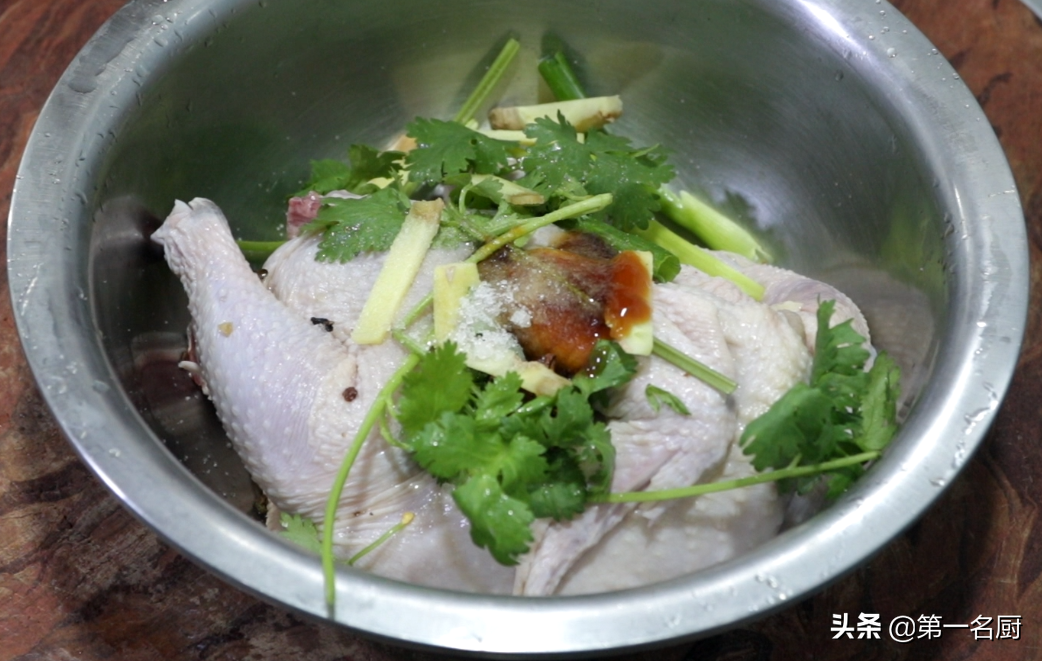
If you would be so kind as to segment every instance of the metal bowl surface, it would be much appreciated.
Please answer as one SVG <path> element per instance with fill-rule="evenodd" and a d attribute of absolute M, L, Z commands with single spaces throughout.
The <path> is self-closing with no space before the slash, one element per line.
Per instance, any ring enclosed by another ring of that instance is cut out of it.
<path fill-rule="evenodd" d="M 1008 386 L 1020 347 L 1027 307 L 1027 254 L 1023 217 L 1009 167 L 983 113 L 950 65 L 901 14 L 881 0 L 653 0 L 365 2 L 354 0 L 135 0 L 115 15 L 73 61 L 41 113 L 19 170 L 9 223 L 9 279 L 19 332 L 36 380 L 64 432 L 83 458 L 128 508 L 178 549 L 239 587 L 301 613 L 327 618 L 318 559 L 275 537 L 244 513 L 254 499 L 249 480 L 204 398 L 171 366 L 188 320 L 184 293 L 147 237 L 178 198 L 208 197 L 221 204 L 241 236 L 274 239 L 286 196 L 306 177 L 311 159 L 344 157 L 350 142 L 381 143 L 416 115 L 450 117 L 506 35 L 517 34 L 524 48 L 502 99 L 529 102 L 542 93 L 534 68 L 542 40 L 552 34 L 568 44 L 592 93 L 621 93 L 627 109 L 616 130 L 641 142 L 669 146 L 683 186 L 703 193 L 764 234 L 784 265 L 841 287 L 865 310 L 878 345 L 895 355 L 904 369 L 907 419 L 887 455 L 836 505 L 741 558 L 670 582 L 587 597 L 531 599 L 482 596 L 427 589 L 343 569 L 338 573 L 335 622 L 404 645 L 502 656 L 586 653 L 644 647 L 721 631 L 781 608 L 821 588 L 869 558 L 931 505 L 981 442 Z"/>

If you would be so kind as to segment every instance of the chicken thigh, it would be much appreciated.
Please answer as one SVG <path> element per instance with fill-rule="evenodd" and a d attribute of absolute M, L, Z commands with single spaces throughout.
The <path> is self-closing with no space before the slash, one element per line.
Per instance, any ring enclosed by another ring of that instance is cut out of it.
<path fill-rule="evenodd" d="M 332 325 L 350 328 L 361 305 L 346 304 L 338 313 L 291 300 L 288 306 L 261 282 L 242 256 L 218 207 L 208 200 L 197 199 L 188 204 L 179 202 L 153 239 L 163 245 L 168 263 L 187 291 L 202 383 L 235 447 L 256 482 L 278 509 L 321 522 L 334 476 L 373 400 L 404 354 L 391 343 L 370 347 L 354 346 L 311 317 L 330 313 Z M 358 565 L 383 575 L 423 584 L 479 592 L 509 592 L 514 571 L 501 566 L 470 542 L 466 523 L 446 490 L 401 452 L 375 436 L 362 446 L 339 504 L 335 538 L 340 555 L 351 556 L 396 524 L 406 512 L 416 513 L 415 522 L 362 560 Z M 337 265 L 347 271 L 333 280 L 341 284 L 337 300 L 364 299 L 375 277 L 374 267 L 364 259 L 355 265 Z M 269 278 L 279 281 L 279 263 L 296 252 L 311 250 L 309 266 L 316 266 L 308 237 L 288 242 L 270 264 Z"/>

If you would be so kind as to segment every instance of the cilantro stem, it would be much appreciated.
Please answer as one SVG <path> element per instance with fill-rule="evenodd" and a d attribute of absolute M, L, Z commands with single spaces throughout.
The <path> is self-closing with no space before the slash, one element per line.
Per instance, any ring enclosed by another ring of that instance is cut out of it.
<path fill-rule="evenodd" d="M 382 437 L 389 445 L 402 449 L 406 449 L 404 445 L 395 439 L 391 431 L 388 419 L 389 416 L 385 414 L 380 416 L 378 423 L 379 423 L 379 430 Z"/>
<path fill-rule="evenodd" d="M 408 318 L 404 320 L 402 326 L 393 328 L 391 332 L 393 338 L 405 347 L 411 352 L 417 354 L 422 354 L 426 352 L 427 348 L 421 341 L 415 339 L 407 334 L 405 330 L 410 327 L 415 320 L 412 316 L 411 310 Z"/>
<path fill-rule="evenodd" d="M 882 453 L 878 451 L 871 451 L 817 464 L 786 468 L 737 479 L 694 485 L 687 487 L 639 492 L 622 492 L 588 496 L 588 502 L 608 503 L 652 502 L 692 497 L 777 481 L 786 479 L 818 474 L 854 465 L 862 464 L 880 457 Z"/>
<path fill-rule="evenodd" d="M 695 359 L 688 356 L 659 338 L 655 338 L 652 351 L 653 354 L 680 368 L 689 374 L 698 378 L 715 389 L 726 395 L 733 393 L 737 387 L 737 383 L 726 376 Z"/>
<path fill-rule="evenodd" d="M 474 186 L 471 184 L 467 184 L 460 189 L 458 204 L 458 208 L 459 214 L 454 220 L 457 227 L 474 238 L 483 242 L 488 240 L 492 237 L 482 230 L 470 221 L 465 204 L 467 195 Z M 445 224 L 444 218 L 442 223 Z"/>
<path fill-rule="evenodd" d="M 378 538 L 351 557 L 347 562 L 348 565 L 353 565 L 363 557 L 377 548 L 384 543 L 394 535 L 402 530 L 414 521 L 415 515 L 411 512 L 405 512 L 399 523 L 387 530 Z"/>
<path fill-rule="evenodd" d="M 285 240 L 269 241 L 259 241 L 235 240 L 238 246 L 248 261 L 255 262 L 261 262 L 265 260 L 278 248 L 286 242 Z"/>
<path fill-rule="evenodd" d="M 686 191 L 675 194 L 663 185 L 658 191 L 661 200 L 663 212 L 672 220 L 682 227 L 692 232 L 710 249 L 727 251 L 739 254 L 755 262 L 770 263 L 772 260 L 770 255 L 753 236 L 750 232 L 730 218 Z"/>
<path fill-rule="evenodd" d="M 454 121 L 461 124 L 467 124 L 472 118 L 496 86 L 520 48 L 519 42 L 514 38 L 509 38 L 474 90 L 466 100 L 454 117 Z"/>
<path fill-rule="evenodd" d="M 326 505 L 323 523 L 321 553 L 325 585 L 326 604 L 332 616 L 335 604 L 335 559 L 333 551 L 333 538 L 337 508 L 349 473 L 366 439 L 381 417 L 386 406 L 406 375 L 419 364 L 420 356 L 409 352 L 403 363 L 383 386 L 362 422 L 347 453 L 344 458 L 332 485 Z"/>
<path fill-rule="evenodd" d="M 695 267 L 709 275 L 726 278 L 755 300 L 762 300 L 765 291 L 762 285 L 726 263 L 707 250 L 694 245 L 660 223 L 654 220 L 649 223 L 648 229 L 636 230 L 637 234 L 672 252 L 681 262 Z"/>
<path fill-rule="evenodd" d="M 399 328 L 403 329 L 411 327 L 414 322 L 422 316 L 433 303 L 433 294 L 432 292 L 425 295 L 404 317 Z M 411 345 L 405 345 L 416 353 Z"/>
<path fill-rule="evenodd" d="M 601 210 L 611 204 L 613 197 L 610 193 L 592 196 L 580 201 L 562 207 L 545 215 L 528 220 L 498 236 L 485 244 L 471 255 L 466 261 L 476 263 L 485 259 L 504 246 L 542 227 L 561 220 L 565 220 Z"/>

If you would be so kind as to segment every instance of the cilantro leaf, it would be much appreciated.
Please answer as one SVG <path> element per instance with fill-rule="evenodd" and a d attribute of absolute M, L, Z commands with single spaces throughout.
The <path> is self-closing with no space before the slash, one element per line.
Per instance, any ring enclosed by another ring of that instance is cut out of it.
<path fill-rule="evenodd" d="M 893 360 L 883 352 L 878 355 L 871 370 L 865 372 L 865 365 L 870 354 L 863 346 L 864 340 L 853 328 L 849 320 L 829 327 L 835 301 L 824 301 L 819 305 L 816 350 L 809 384 L 798 383 L 770 407 L 768 411 L 747 425 L 740 442 L 743 452 L 753 456 L 752 464 L 758 471 L 816 464 L 865 452 L 882 450 L 891 440 L 896 430 L 896 402 L 899 390 L 899 370 Z M 865 471 L 858 463 L 828 472 L 827 498 L 835 498 Z M 807 492 L 824 476 L 819 474 L 781 482 L 779 488 Z"/>
<path fill-rule="evenodd" d="M 591 194 L 612 193 L 614 197 L 614 203 L 595 215 L 613 226 L 626 229 L 647 229 L 653 216 L 661 207 L 658 194 L 647 185 L 637 182 L 619 180 L 621 173 L 610 174 L 602 171 L 599 178 L 588 182 L 587 189 Z"/>
<path fill-rule="evenodd" d="M 488 472 L 499 474 L 504 490 L 510 493 L 525 493 L 529 484 L 541 484 L 547 474 L 548 466 L 544 454 L 546 449 L 543 445 L 522 435 L 512 436 Z"/>
<path fill-rule="evenodd" d="M 312 521 L 297 514 L 292 515 L 282 512 L 280 516 L 280 523 L 283 529 L 280 534 L 286 539 L 316 553 L 320 553 L 321 546 L 317 527 Z"/>
<path fill-rule="evenodd" d="M 579 514 L 584 510 L 588 493 L 585 483 L 585 476 L 577 464 L 565 455 L 559 454 L 548 463 L 547 479 L 531 488 L 527 498 L 536 518 L 552 518 L 557 521 L 570 519 Z"/>
<path fill-rule="evenodd" d="M 474 542 L 487 548 L 498 561 L 508 564 L 516 562 L 516 556 L 526 551 L 531 538 L 526 526 L 536 517 L 571 518 L 583 510 L 588 495 L 609 491 L 616 456 L 607 426 L 597 420 L 590 398 L 628 380 L 635 370 L 635 360 L 612 344 L 601 347 L 604 358 L 599 371 L 559 390 L 555 395 L 531 398 L 521 390 L 521 377 L 511 372 L 501 378 L 477 381 L 465 366 L 465 356 L 450 342 L 421 357 L 415 369 L 403 377 L 397 416 L 403 431 L 403 446 L 411 450 L 418 464 L 439 480 L 455 484 L 453 496 L 470 521 Z M 519 523 L 525 522 L 525 533 L 520 532 Z"/>
<path fill-rule="evenodd" d="M 855 465 L 832 471 L 828 476 L 828 487 L 826 491 L 826 499 L 833 500 L 837 498 L 866 471 L 861 465 Z M 797 479 L 795 489 L 800 493 L 807 493 L 821 480 L 811 477 Z"/>
<path fill-rule="evenodd" d="M 474 418 L 445 411 L 435 422 L 426 424 L 409 442 L 418 464 L 439 480 L 452 480 L 461 475 L 469 475 L 492 460 L 502 445 L 502 441 L 496 434 L 483 434 Z"/>
<path fill-rule="evenodd" d="M 350 261 L 360 253 L 387 250 L 400 230 L 409 209 L 409 201 L 401 192 L 393 188 L 385 188 L 366 197 L 353 199 L 327 197 L 314 220 L 303 228 L 302 232 L 324 232 L 316 257 L 319 261 L 338 262 Z"/>
<path fill-rule="evenodd" d="M 354 144 L 349 148 L 348 155 L 350 165 L 336 160 L 328 159 L 311 161 L 311 178 L 294 196 L 302 196 L 312 191 L 323 195 L 336 190 L 346 190 L 360 194 L 370 192 L 375 188 L 367 184 L 371 179 L 382 177 L 393 178 L 401 168 L 399 162 L 405 154 L 395 151 L 382 152 L 366 145 Z"/>
<path fill-rule="evenodd" d="M 349 165 L 340 161 L 329 159 L 311 161 L 311 176 L 307 183 L 292 196 L 303 196 L 313 191 L 323 195 L 336 190 L 347 190 L 346 182 L 351 180 L 351 170 Z"/>
<path fill-rule="evenodd" d="M 588 429 L 593 419 L 593 410 L 587 398 L 577 388 L 569 387 L 557 391 L 557 407 L 553 410 L 544 410 L 540 420 L 540 436 L 545 444 L 553 444 L 565 447 L 573 447 L 579 445 L 583 440 L 583 435 Z"/>
<path fill-rule="evenodd" d="M 856 440 L 863 450 L 880 450 L 888 444 L 896 432 L 896 406 L 899 393 L 900 370 L 888 354 L 879 354 L 869 372 L 869 381 L 862 404 L 862 435 Z"/>
<path fill-rule="evenodd" d="M 682 415 L 690 415 L 690 411 L 680 399 L 671 393 L 659 387 L 649 384 L 645 387 L 645 395 L 650 405 L 657 414 L 663 405 L 668 406 L 676 412 Z"/>
<path fill-rule="evenodd" d="M 594 423 L 585 432 L 583 442 L 576 450 L 576 456 L 579 468 L 586 477 L 588 487 L 591 493 L 602 494 L 610 491 L 615 464 L 615 448 L 611 441 L 610 433 L 604 423 Z"/>
<path fill-rule="evenodd" d="M 462 475 L 486 474 L 495 477 L 507 491 L 517 484 L 538 482 L 546 474 L 545 448 L 540 444 L 523 436 L 504 437 L 488 424 L 466 415 L 444 412 L 436 422 L 427 424 L 412 440 L 417 462 L 435 477 L 444 480 L 458 479 Z"/>
<path fill-rule="evenodd" d="M 847 320 L 830 328 L 829 323 L 835 307 L 835 301 L 828 300 L 820 303 L 818 313 L 819 329 L 824 328 L 828 332 L 819 332 L 816 338 L 814 359 L 811 377 L 811 382 L 818 382 L 828 374 L 854 376 L 862 374 L 864 365 L 869 356 L 869 351 L 862 346 L 864 339 L 852 328 L 852 320 Z"/>
<path fill-rule="evenodd" d="M 748 424 L 742 436 L 743 449 L 745 453 L 754 455 L 753 466 L 759 471 L 784 468 L 807 456 L 816 458 L 830 450 L 833 440 L 830 426 L 834 403 L 820 390 L 798 382 L 765 413 Z"/>
<path fill-rule="evenodd" d="M 349 147 L 349 160 L 351 164 L 354 180 L 349 182 L 350 186 L 348 190 L 354 190 L 361 184 L 375 178 L 395 178 L 401 169 L 401 161 L 406 154 L 399 151 L 380 151 L 369 146 L 356 144 Z"/>
<path fill-rule="evenodd" d="M 468 195 L 468 204 L 473 208 L 487 208 L 507 204 L 503 194 L 501 180 L 495 177 L 486 177 L 475 184 L 473 175 L 468 172 L 445 177 L 444 182 L 449 185 L 461 188 L 466 188 Z"/>
<path fill-rule="evenodd" d="M 596 343 L 589 359 L 590 367 L 573 378 L 573 385 L 586 395 L 595 406 L 603 408 L 607 406 L 607 394 L 608 389 L 622 385 L 631 379 L 637 368 L 637 360 L 634 356 L 623 351 L 617 343 L 601 340 Z"/>
<path fill-rule="evenodd" d="M 521 390 L 522 378 L 515 372 L 510 372 L 503 376 L 492 381 L 477 395 L 475 403 L 475 417 L 480 420 L 491 421 L 498 425 L 500 419 L 517 410 L 523 402 L 524 396 Z"/>
<path fill-rule="evenodd" d="M 457 351 L 455 343 L 447 342 L 442 346 L 434 348 L 416 368 L 404 377 L 402 385 L 402 395 L 399 402 L 398 418 L 407 439 L 422 430 L 428 423 L 436 421 L 445 413 L 459 412 L 469 401 L 474 385 L 473 373 L 466 368 L 465 355 Z"/>
<path fill-rule="evenodd" d="M 527 174 L 518 182 L 522 185 L 537 190 L 544 190 L 551 194 L 571 182 L 582 182 L 592 167 L 591 159 L 593 155 L 579 139 L 577 131 L 560 114 L 557 121 L 541 117 L 524 129 L 526 136 L 535 141 L 521 160 L 521 169 Z"/>
<path fill-rule="evenodd" d="M 551 518 L 556 521 L 569 520 L 584 511 L 588 493 L 588 489 L 584 488 L 579 474 L 577 478 L 555 481 L 548 481 L 540 484 L 529 493 L 528 502 L 536 518 Z"/>
<path fill-rule="evenodd" d="M 574 128 L 560 114 L 557 121 L 541 117 L 525 128 L 526 135 L 536 141 L 521 159 L 521 168 L 526 174 L 518 183 L 549 195 L 571 196 L 611 193 L 614 202 L 596 216 L 621 230 L 645 229 L 660 205 L 655 189 L 674 178 L 674 170 L 666 161 L 665 151 L 659 146 L 638 150 L 632 149 L 629 139 L 597 130 L 587 132 L 582 142 Z"/>
<path fill-rule="evenodd" d="M 526 552 L 533 538 L 530 528 L 534 515 L 526 503 L 506 495 L 498 481 L 492 475 L 480 474 L 467 480 L 453 491 L 453 498 L 471 524 L 471 537 L 474 543 L 480 547 L 487 548 L 497 561 L 507 566 L 517 564 L 517 557 Z"/>
<path fill-rule="evenodd" d="M 494 174 L 507 166 L 510 148 L 514 147 L 515 143 L 490 138 L 459 123 L 434 119 L 418 118 L 408 125 L 407 133 L 417 141 L 418 146 L 405 157 L 410 180 L 417 183 L 438 183 L 447 177 L 466 172 L 482 174 Z"/>

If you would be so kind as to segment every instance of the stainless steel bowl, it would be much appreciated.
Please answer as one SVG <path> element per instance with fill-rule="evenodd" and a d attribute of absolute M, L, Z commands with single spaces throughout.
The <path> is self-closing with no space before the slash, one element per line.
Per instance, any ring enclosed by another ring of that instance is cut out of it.
<path fill-rule="evenodd" d="M 246 514 L 254 494 L 206 402 L 171 365 L 187 321 L 184 294 L 147 237 L 177 198 L 211 197 L 223 207 L 242 235 L 271 239 L 282 216 L 284 196 L 306 175 L 310 158 L 343 157 L 350 142 L 379 143 L 417 114 L 450 117 L 500 40 L 514 32 L 525 45 L 506 99 L 530 100 L 540 92 L 534 67 L 541 40 L 552 34 L 569 45 L 592 92 L 623 94 L 627 112 L 617 131 L 671 148 L 685 187 L 702 191 L 766 234 L 786 265 L 843 287 L 866 312 L 879 345 L 897 355 L 905 371 L 907 419 L 887 456 L 835 506 L 741 558 L 668 583 L 581 598 L 495 598 L 427 589 L 341 569 L 335 622 L 408 645 L 496 654 L 568 653 L 640 647 L 719 631 L 776 610 L 829 583 L 876 552 L 930 506 L 979 444 L 1007 388 L 1019 349 L 1026 315 L 1027 259 L 1023 218 L 1011 174 L 987 120 L 950 65 L 904 17 L 881 0 L 656 0 L 369 2 L 350 0 L 137 0 L 115 15 L 72 62 L 38 120 L 20 169 L 11 210 L 8 253 L 12 298 L 25 351 L 44 395 L 69 439 L 93 470 L 135 514 L 189 556 L 241 588 L 305 614 L 326 618 L 319 561 L 274 536 Z"/>

